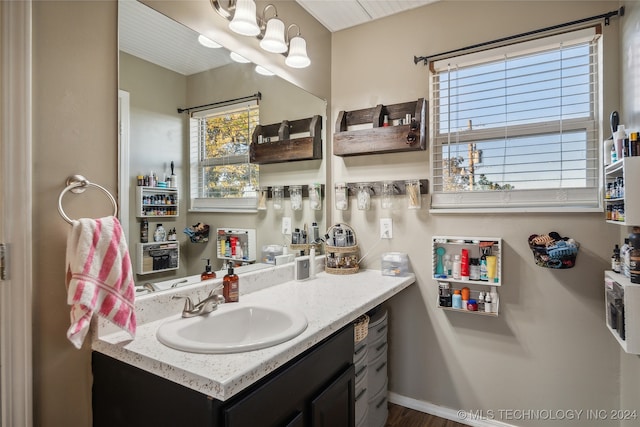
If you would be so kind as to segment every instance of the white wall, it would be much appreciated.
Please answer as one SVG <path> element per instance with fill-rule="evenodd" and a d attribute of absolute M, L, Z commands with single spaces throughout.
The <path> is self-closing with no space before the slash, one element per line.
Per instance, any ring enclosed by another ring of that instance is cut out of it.
<path fill-rule="evenodd" d="M 601 213 L 545 214 L 492 214 L 458 215 L 430 214 L 427 209 L 409 211 L 402 206 L 392 212 L 394 239 L 378 243 L 378 217 L 388 216 L 377 207 L 370 211 L 333 211 L 334 221 L 346 221 L 355 229 L 364 252 L 371 251 L 364 264 L 377 269 L 380 253 L 393 250 L 408 252 L 418 283 L 389 301 L 391 335 L 390 360 L 390 391 L 419 402 L 470 411 L 481 409 L 620 409 L 619 347 L 604 325 L 602 278 L 614 243 L 618 243 L 618 228 L 605 224 Z M 428 96 L 428 69 L 422 64 L 414 65 L 413 56 L 434 54 L 506 36 L 617 10 L 617 1 L 443 1 L 368 24 L 334 33 L 332 43 L 332 95 L 331 114 L 334 121 L 339 111 L 409 101 Z M 431 235 L 491 236 L 504 238 L 503 271 L 499 319 L 437 310 L 437 285 L 431 278 Z M 387 179 L 430 178 L 429 151 L 341 158 L 332 156 L 332 180 L 352 182 Z M 574 238 L 582 244 L 575 269 L 556 271 L 536 266 L 527 244 L 528 236 L 554 231 Z M 604 112 L 617 108 L 618 20 L 613 18 L 610 27 L 604 27 L 605 71 Z M 569 425 L 591 426 L 618 425 L 618 421 L 584 420 Z M 541 421 L 502 419 L 508 423 L 521 426 L 544 425 Z"/>

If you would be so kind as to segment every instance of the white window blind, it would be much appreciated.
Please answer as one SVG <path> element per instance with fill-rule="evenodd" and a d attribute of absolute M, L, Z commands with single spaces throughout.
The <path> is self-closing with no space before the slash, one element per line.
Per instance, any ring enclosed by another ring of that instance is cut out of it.
<path fill-rule="evenodd" d="M 226 106 L 192 113 L 190 121 L 190 194 L 192 210 L 223 211 L 254 211 L 257 205 L 257 190 L 259 185 L 258 166 L 249 162 L 249 148 L 253 131 L 259 120 L 259 109 L 256 100 L 252 102 Z"/>
<path fill-rule="evenodd" d="M 433 176 L 432 210 L 482 210 L 601 210 L 598 121 L 598 38 L 594 27 L 438 61 L 434 63 L 431 83 L 433 126 L 432 172 Z"/>

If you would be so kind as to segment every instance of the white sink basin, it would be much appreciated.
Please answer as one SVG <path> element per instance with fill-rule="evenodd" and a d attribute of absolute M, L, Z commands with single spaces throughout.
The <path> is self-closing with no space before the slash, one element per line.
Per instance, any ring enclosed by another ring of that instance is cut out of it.
<path fill-rule="evenodd" d="M 183 351 L 198 353 L 236 353 L 260 349 L 276 345 L 289 340 L 301 334 L 307 327 L 307 318 L 301 311 L 290 308 L 283 308 L 253 304 L 245 304 L 241 303 L 222 304 L 210 314 L 188 318 L 179 318 L 165 322 L 158 329 L 156 335 L 159 341 L 166 346 Z"/>

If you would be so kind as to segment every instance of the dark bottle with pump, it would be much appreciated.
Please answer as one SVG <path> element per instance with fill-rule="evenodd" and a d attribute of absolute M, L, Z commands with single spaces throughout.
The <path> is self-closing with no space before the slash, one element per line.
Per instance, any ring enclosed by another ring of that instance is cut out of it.
<path fill-rule="evenodd" d="M 239 277 L 234 273 L 233 264 L 231 261 L 228 265 L 228 273 L 224 276 L 223 281 L 223 296 L 226 303 L 235 302 L 239 302 Z"/>
<path fill-rule="evenodd" d="M 207 263 L 205 267 L 205 271 L 201 274 L 201 280 L 206 280 L 216 278 L 216 274 L 212 270 L 210 263 L 210 259 L 206 259 Z"/>

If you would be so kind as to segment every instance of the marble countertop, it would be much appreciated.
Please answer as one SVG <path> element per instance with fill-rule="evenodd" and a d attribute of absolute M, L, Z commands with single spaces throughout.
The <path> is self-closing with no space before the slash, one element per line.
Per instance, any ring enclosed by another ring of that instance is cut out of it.
<path fill-rule="evenodd" d="M 264 349 L 240 353 L 226 354 L 200 354 L 178 351 L 161 344 L 156 338 L 156 331 L 163 322 L 180 317 L 180 310 L 170 310 L 176 314 L 155 320 L 151 318 L 138 326 L 135 339 L 131 340 L 127 334 L 119 331 L 106 334 L 94 333 L 92 348 L 96 351 L 223 401 L 233 396 L 373 308 L 415 282 L 414 274 L 403 277 L 383 276 L 379 270 L 362 270 L 355 275 L 334 275 L 321 272 L 314 279 L 303 281 L 288 281 L 246 294 L 241 294 L 240 301 L 247 303 L 272 304 L 283 307 L 294 307 L 304 312 L 308 320 L 308 327 L 303 333 L 284 343 Z"/>

